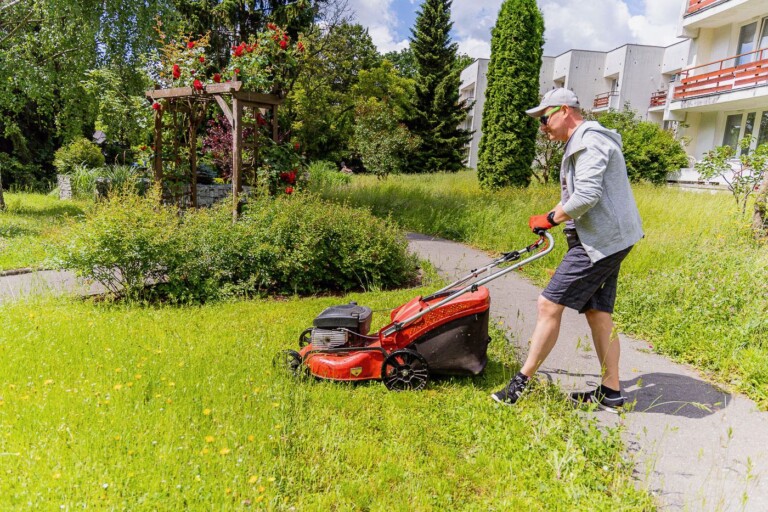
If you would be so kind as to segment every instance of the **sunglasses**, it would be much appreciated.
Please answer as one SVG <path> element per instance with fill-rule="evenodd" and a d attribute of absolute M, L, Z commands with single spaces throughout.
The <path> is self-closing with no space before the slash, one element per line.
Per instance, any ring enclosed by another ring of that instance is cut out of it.
<path fill-rule="evenodd" d="M 563 106 L 558 106 L 539 118 L 540 120 L 541 125 L 546 126 L 551 115 L 555 113 L 560 110 Z"/>

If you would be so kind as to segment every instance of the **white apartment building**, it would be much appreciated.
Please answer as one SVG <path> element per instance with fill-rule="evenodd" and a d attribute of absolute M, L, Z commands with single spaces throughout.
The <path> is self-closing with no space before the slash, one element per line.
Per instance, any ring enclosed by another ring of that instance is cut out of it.
<path fill-rule="evenodd" d="M 757 144 L 768 142 L 768 0 L 685 0 L 679 20 L 678 36 L 685 39 L 666 48 L 628 44 L 607 52 L 572 50 L 555 57 L 544 57 L 540 77 L 541 94 L 554 87 L 566 87 L 577 93 L 584 109 L 598 111 L 621 108 L 627 103 L 644 118 L 675 129 L 690 142 L 685 148 L 692 160 L 697 160 L 714 147 L 728 144 L 735 147 L 740 138 L 754 136 Z M 473 98 L 477 101 L 465 127 L 476 131 L 468 150 L 468 166 L 476 168 L 488 60 L 480 59 L 462 72 L 461 95 Z M 676 179 L 696 181 L 696 175 L 692 170 L 685 170 Z"/>

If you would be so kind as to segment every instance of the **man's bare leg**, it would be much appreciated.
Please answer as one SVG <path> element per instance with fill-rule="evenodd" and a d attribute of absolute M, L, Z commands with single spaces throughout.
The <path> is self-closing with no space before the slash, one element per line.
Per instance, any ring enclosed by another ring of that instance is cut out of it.
<path fill-rule="evenodd" d="M 619 375 L 620 341 L 614 329 L 614 325 L 611 314 L 606 312 L 590 309 L 585 314 L 591 330 L 593 341 L 601 368 L 602 384 L 607 387 L 614 390 L 620 390 Z"/>
<path fill-rule="evenodd" d="M 533 376 L 552 350 L 558 339 L 562 317 L 565 306 L 560 305 L 553 302 L 540 295 L 537 302 L 538 310 L 537 322 L 532 336 L 529 351 L 525 362 L 520 372 L 529 377 Z"/>

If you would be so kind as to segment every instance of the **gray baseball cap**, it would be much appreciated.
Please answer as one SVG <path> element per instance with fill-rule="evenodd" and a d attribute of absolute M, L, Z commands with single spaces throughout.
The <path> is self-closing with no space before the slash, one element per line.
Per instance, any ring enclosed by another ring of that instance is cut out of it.
<path fill-rule="evenodd" d="M 549 108 L 563 105 L 571 107 L 580 108 L 580 104 L 578 98 L 574 92 L 568 89 L 562 88 L 557 88 L 547 92 L 542 99 L 541 104 L 525 112 L 530 116 L 536 118 L 541 117 L 545 112 Z"/>

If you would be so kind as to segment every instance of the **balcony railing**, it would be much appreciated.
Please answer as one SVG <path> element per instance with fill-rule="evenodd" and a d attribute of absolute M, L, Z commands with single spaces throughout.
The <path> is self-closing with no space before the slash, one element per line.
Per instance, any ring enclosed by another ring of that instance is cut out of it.
<path fill-rule="evenodd" d="M 698 96 L 727 92 L 732 90 L 764 84 L 768 85 L 768 47 L 755 51 L 739 55 L 718 61 L 694 67 L 682 72 L 679 86 L 675 87 L 674 96 L 675 101 Z"/>
<path fill-rule="evenodd" d="M 686 15 L 692 14 L 713 4 L 729 0 L 688 0 L 688 7 L 686 11 Z"/>
<path fill-rule="evenodd" d="M 649 108 L 664 106 L 666 102 L 668 95 L 668 90 L 664 89 L 653 93 L 651 95 Z"/>
<path fill-rule="evenodd" d="M 611 92 L 602 93 L 595 96 L 593 103 L 593 108 L 596 109 L 606 108 L 609 107 L 610 103 L 612 97 L 618 96 L 618 91 L 609 91 Z"/>

